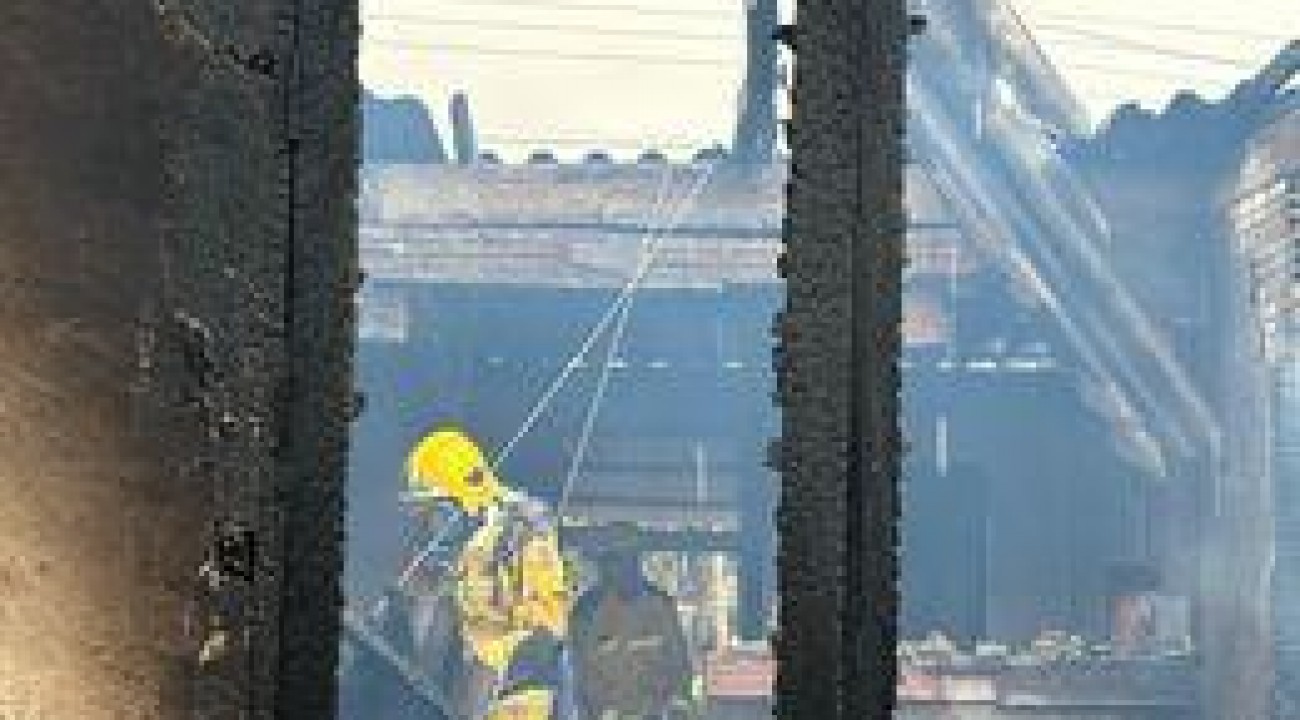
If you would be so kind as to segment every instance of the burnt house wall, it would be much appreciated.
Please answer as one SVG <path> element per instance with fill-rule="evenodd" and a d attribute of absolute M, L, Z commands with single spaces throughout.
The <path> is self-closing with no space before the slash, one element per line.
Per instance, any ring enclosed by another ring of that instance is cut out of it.
<path fill-rule="evenodd" d="M 1165 319 L 1161 330 L 1221 421 L 1226 437 L 1223 455 L 1194 469 L 1200 510 L 1172 521 L 1195 532 L 1194 553 L 1180 547 L 1178 553 L 1199 560 L 1198 610 L 1201 646 L 1205 660 L 1202 683 L 1210 717 L 1269 718 L 1273 677 L 1269 631 L 1256 596 L 1260 577 L 1267 576 L 1271 548 L 1261 529 L 1271 526 L 1271 495 L 1257 473 L 1260 381 L 1243 357 L 1249 333 L 1242 321 L 1249 299 L 1242 289 L 1241 269 L 1232 257 L 1224 210 L 1250 138 L 1287 105 L 1286 95 L 1275 83 L 1294 48 L 1280 53 L 1269 67 L 1245 80 L 1227 98 L 1214 102 L 1183 92 L 1157 115 L 1129 105 L 1116 110 L 1097 135 L 1065 151 L 1093 192 L 1114 233 L 1108 259 L 1151 317 Z"/>
<path fill-rule="evenodd" d="M 54 718 L 326 717 L 333 698 L 336 596 L 342 453 L 350 391 L 350 287 L 355 284 L 351 191 L 356 160 L 353 2 L 82 2 L 17 0 L 0 7 L 0 52 L 8 63 L 0 91 L 0 251 L 3 279 L 0 409 L 0 479 L 7 499 L 0 510 L 0 714 Z M 246 580 L 234 562 L 219 594 L 200 579 L 199 569 L 222 536 L 251 539 L 255 562 Z M 224 659 L 202 667 L 196 661 L 207 621 L 222 615 L 234 638 Z M 305 644 L 303 626 L 281 623 L 285 603 L 314 630 Z M 291 72 L 293 58 L 306 58 L 320 76 Z"/>

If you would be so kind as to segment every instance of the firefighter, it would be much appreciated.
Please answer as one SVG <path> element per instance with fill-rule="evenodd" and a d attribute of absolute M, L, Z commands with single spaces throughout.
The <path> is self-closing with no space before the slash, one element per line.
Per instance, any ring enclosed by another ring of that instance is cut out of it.
<path fill-rule="evenodd" d="M 470 689 L 464 693 L 466 716 L 491 720 L 548 720 L 560 716 L 566 654 L 563 645 L 571 598 L 556 527 L 544 505 L 504 485 L 472 439 L 459 429 L 444 427 L 423 438 L 410 453 L 407 464 L 408 487 L 421 503 L 452 510 L 463 530 L 454 543 L 449 581 L 463 645 L 469 662 Z"/>
<path fill-rule="evenodd" d="M 650 581 L 644 573 L 633 525 L 613 525 L 614 537 L 597 557 L 598 582 L 576 602 L 571 627 L 576 702 L 583 720 L 682 720 L 699 716 L 699 701 L 688 644 L 673 598 Z"/>

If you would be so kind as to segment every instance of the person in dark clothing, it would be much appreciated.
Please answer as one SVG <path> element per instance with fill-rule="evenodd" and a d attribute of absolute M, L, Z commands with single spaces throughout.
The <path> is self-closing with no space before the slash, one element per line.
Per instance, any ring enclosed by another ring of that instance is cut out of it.
<path fill-rule="evenodd" d="M 575 703 L 581 720 L 675 720 L 694 717 L 691 662 L 687 642 L 673 598 L 650 581 L 644 574 L 640 555 L 635 546 L 635 530 L 622 525 L 618 538 L 597 559 L 599 575 L 595 585 L 576 602 L 570 624 L 571 644 L 573 658 Z"/>

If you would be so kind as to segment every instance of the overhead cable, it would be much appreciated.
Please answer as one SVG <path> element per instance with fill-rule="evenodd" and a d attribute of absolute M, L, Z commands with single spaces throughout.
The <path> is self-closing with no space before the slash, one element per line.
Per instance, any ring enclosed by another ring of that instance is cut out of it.
<path fill-rule="evenodd" d="M 461 19 L 449 19 L 412 15 L 372 15 L 368 19 L 410 25 L 441 27 L 468 27 L 487 30 L 522 30 L 552 33 L 586 33 L 604 36 L 622 36 L 656 38 L 672 40 L 744 41 L 744 34 L 739 31 L 735 34 L 715 33 L 690 33 L 673 30 L 617 27 L 609 27 L 598 25 L 551 22 L 545 23 L 522 22 L 507 20 Z"/>
<path fill-rule="evenodd" d="M 554 51 L 547 49 L 496 48 L 470 43 L 426 43 L 381 39 L 366 40 L 367 45 L 422 52 L 439 52 L 511 57 L 526 57 L 542 61 L 617 62 L 649 63 L 667 65 L 724 67 L 736 65 L 736 61 L 721 57 L 710 58 L 623 52 L 603 52 L 583 53 Z"/>
<path fill-rule="evenodd" d="M 1090 30 L 1073 26 L 1049 24 L 1041 24 L 1036 27 L 1040 35 L 1060 34 L 1104 43 L 1112 47 L 1158 55 L 1176 59 L 1217 64 L 1246 70 L 1253 69 L 1254 65 L 1247 61 L 1199 52 L 1180 50 L 1123 37 L 1108 33 Z"/>

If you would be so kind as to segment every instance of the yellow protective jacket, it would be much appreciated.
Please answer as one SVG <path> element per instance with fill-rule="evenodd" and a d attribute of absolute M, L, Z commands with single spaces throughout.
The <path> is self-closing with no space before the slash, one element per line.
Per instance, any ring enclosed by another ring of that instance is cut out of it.
<path fill-rule="evenodd" d="M 497 700 L 489 709 L 483 720 L 551 720 L 554 700 L 551 692 L 539 689 L 531 689 L 518 692 L 511 693 Z"/>
<path fill-rule="evenodd" d="M 465 643 L 474 660 L 498 680 L 492 697 L 484 699 L 487 720 L 515 719 L 542 720 L 549 718 L 559 682 L 558 654 L 549 654 L 545 659 L 527 658 L 522 672 L 539 679 L 520 683 L 513 676 L 520 672 L 517 655 L 524 642 L 540 637 L 559 639 L 565 637 L 572 596 L 556 528 L 541 508 L 533 503 L 516 499 L 490 511 L 481 526 L 472 535 L 457 560 L 456 602 Z"/>

